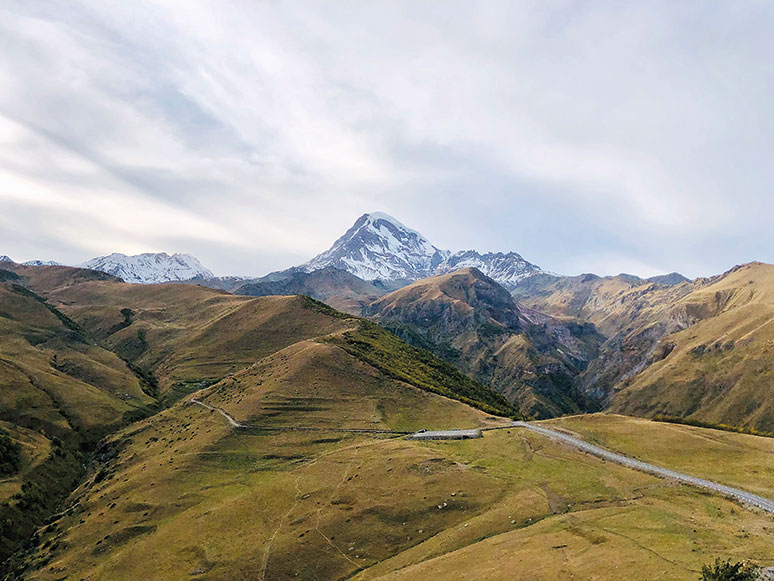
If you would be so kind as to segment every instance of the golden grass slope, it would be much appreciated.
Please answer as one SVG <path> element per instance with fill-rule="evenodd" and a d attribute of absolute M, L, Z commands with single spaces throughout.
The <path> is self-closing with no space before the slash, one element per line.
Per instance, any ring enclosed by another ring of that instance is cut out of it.
<path fill-rule="evenodd" d="M 696 322 L 684 330 L 664 337 L 661 342 L 659 353 L 642 372 L 622 383 L 613 399 L 611 409 L 625 413 L 678 415 L 713 422 L 752 427 L 764 431 L 774 431 L 774 265 L 751 263 L 734 269 L 725 275 L 694 291 L 679 301 L 672 311 Z"/>
<path fill-rule="evenodd" d="M 155 285 L 137 285 L 109 282 L 79 284 L 54 291 L 49 296 L 66 312 L 117 353 L 157 377 L 162 392 L 167 392 L 175 387 L 183 390 L 198 386 L 200 381 L 212 382 L 249 365 L 264 356 L 299 340 L 343 330 L 353 325 L 343 317 L 333 317 L 312 308 L 304 308 L 308 300 L 302 297 L 286 297 L 278 296 L 254 298 L 234 295 L 199 286 L 175 284 Z"/>
<path fill-rule="evenodd" d="M 99 431 L 121 423 L 126 412 L 142 408 L 153 401 L 142 391 L 139 381 L 122 360 L 112 353 L 96 345 L 86 336 L 64 322 L 35 295 L 14 283 L 0 284 L 0 380 L 4 386 L 0 393 L 0 418 L 23 426 L 62 437 L 74 429 L 81 432 Z"/>
<path fill-rule="evenodd" d="M 489 431 L 483 439 L 458 442 L 422 442 L 333 431 L 345 427 L 408 429 L 498 424 L 479 411 L 391 379 L 332 344 L 304 340 L 283 349 L 196 395 L 203 400 L 258 428 L 233 430 L 219 413 L 185 401 L 112 437 L 108 461 L 73 497 L 71 508 L 46 531 L 25 575 L 30 578 L 157 579 L 480 579 L 619 579 L 634 572 L 646 579 L 696 579 L 701 565 L 719 555 L 774 564 L 774 525 L 769 517 L 708 494 L 602 461 L 514 427 Z M 642 421 L 652 441 L 668 442 L 674 426 Z M 768 449 L 747 445 L 739 461 L 745 467 L 757 457 L 763 466 Z M 741 436 L 691 428 L 686 432 L 710 433 L 709 446 L 717 445 L 715 437 L 735 445 Z M 307 426 L 320 431 L 270 431 L 262 427 Z M 731 472 L 738 458 L 728 454 L 726 471 Z M 697 437 L 689 453 L 694 455 L 703 440 Z M 679 448 L 671 446 L 668 452 L 676 462 Z"/>
<path fill-rule="evenodd" d="M 774 439 L 683 425 L 665 424 L 640 418 L 606 413 L 564 417 L 546 421 L 547 425 L 553 428 L 561 428 L 584 440 L 629 456 L 664 467 L 740 488 L 770 498 L 774 498 Z"/>
<path fill-rule="evenodd" d="M 674 303 L 693 289 L 693 283 L 686 282 L 675 285 L 662 285 L 628 275 L 600 277 L 591 273 L 572 277 L 559 277 L 551 276 L 537 277 L 533 284 L 528 280 L 512 294 L 519 303 L 552 316 L 576 318 L 593 323 L 607 338 L 623 332 L 627 333 L 663 318 Z"/>

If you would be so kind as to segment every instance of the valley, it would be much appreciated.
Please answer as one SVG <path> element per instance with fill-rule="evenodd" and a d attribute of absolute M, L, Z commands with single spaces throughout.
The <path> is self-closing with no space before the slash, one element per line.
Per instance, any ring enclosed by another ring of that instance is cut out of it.
<path fill-rule="evenodd" d="M 767 511 L 774 496 L 774 439 L 646 419 L 658 415 L 770 431 L 770 329 L 774 306 L 774 266 L 753 262 L 712 278 L 688 281 L 676 275 L 647 280 L 634 277 L 559 277 L 536 271 L 506 286 L 474 266 L 412 280 L 365 280 L 332 264 L 307 273 L 301 268 L 247 281 L 216 279 L 209 289 L 204 279 L 163 284 L 131 284 L 96 270 L 3 262 L 0 289 L 2 428 L 20 448 L 21 468 L 0 482 L 5 575 L 10 579 L 130 579 L 139 575 L 162 579 L 468 579 L 619 579 L 623 571 L 639 571 L 653 579 L 696 579 L 702 566 L 720 556 L 774 567 L 774 522 Z M 482 438 L 463 440 L 409 439 L 417 431 L 480 429 Z"/>

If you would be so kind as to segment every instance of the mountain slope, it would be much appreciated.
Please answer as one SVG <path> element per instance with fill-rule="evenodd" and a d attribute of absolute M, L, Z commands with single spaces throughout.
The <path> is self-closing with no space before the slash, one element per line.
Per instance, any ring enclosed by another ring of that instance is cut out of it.
<path fill-rule="evenodd" d="M 0 563 L 4 560 L 50 515 L 77 484 L 84 471 L 84 452 L 92 449 L 103 436 L 135 419 L 149 415 L 155 406 L 155 399 L 148 393 L 147 387 L 118 356 L 98 345 L 88 333 L 43 297 L 22 285 L 27 279 L 7 270 L 0 272 L 0 298 L 0 426 L 21 449 L 21 467 L 18 473 L 4 474 L 0 482 Z M 26 272 L 31 268 L 13 265 L 14 269 Z"/>
<path fill-rule="evenodd" d="M 194 257 L 188 254 L 174 254 L 170 256 L 166 253 L 148 253 L 130 256 L 118 253 L 114 253 L 107 256 L 94 258 L 78 266 L 104 272 L 118 277 L 127 282 L 134 283 L 148 284 L 212 278 L 213 274 Z"/>
<path fill-rule="evenodd" d="M 580 390 L 607 404 L 615 386 L 621 379 L 642 369 L 657 348 L 658 342 L 664 335 L 683 329 L 690 324 L 689 320 L 672 311 L 675 304 L 702 282 L 685 282 L 674 284 L 660 284 L 625 274 L 609 277 L 587 274 L 574 277 L 561 277 L 550 275 L 538 275 L 519 283 L 513 294 L 522 304 L 556 317 L 592 323 L 605 338 L 597 355 L 577 378 L 577 385 Z M 670 277 L 668 282 L 677 282 L 677 277 Z"/>
<path fill-rule="evenodd" d="M 240 295 L 255 296 L 288 295 L 303 294 L 324 302 L 336 309 L 353 314 L 360 314 L 363 307 L 387 292 L 383 285 L 376 282 L 363 280 L 346 271 L 332 266 L 328 266 L 308 273 L 291 269 L 284 272 L 285 278 L 278 277 L 279 273 L 238 286 L 233 292 Z"/>
<path fill-rule="evenodd" d="M 573 389 L 574 378 L 588 363 L 601 339 L 589 325 L 562 322 L 533 311 L 522 310 L 505 289 L 476 269 L 469 268 L 422 280 L 384 296 L 365 309 L 365 313 L 405 339 L 430 349 L 473 377 L 502 393 L 525 413 L 543 418 L 581 410 L 594 405 Z"/>
<path fill-rule="evenodd" d="M 724 275 L 707 281 L 677 302 L 671 310 L 672 319 L 684 321 L 684 329 L 665 336 L 643 370 L 622 382 L 612 400 L 612 408 L 626 413 L 675 415 L 712 422 L 752 427 L 764 431 L 774 431 L 774 273 L 774 265 L 751 263 L 733 269 Z"/>
<path fill-rule="evenodd" d="M 771 562 L 771 519 L 723 499 L 606 462 L 516 428 L 488 431 L 483 438 L 464 442 L 421 442 L 344 430 L 497 425 L 464 405 L 398 383 L 333 346 L 305 340 L 276 353 L 197 395 L 205 406 L 185 402 L 115 435 L 107 443 L 99 471 L 74 494 L 72 504 L 42 533 L 37 549 L 26 558 L 26 579 L 83 578 L 133 579 L 140 575 L 155 579 L 301 579 L 452 578 L 553 580 L 567 577 L 618 580 L 623 568 L 637 570 L 643 578 L 695 579 L 701 564 L 713 560 L 719 548 L 730 557 Z M 736 481 L 756 478 L 748 463 L 770 467 L 771 445 L 766 439 L 760 447 L 736 434 L 696 434 L 685 427 L 643 422 L 645 430 L 629 430 L 655 443 L 679 440 L 695 452 L 722 447 L 728 450 L 726 467 Z M 249 427 L 234 429 L 217 410 L 222 410 Z M 311 431 L 279 429 L 285 426 L 307 426 Z M 674 448 L 670 462 L 683 460 Z"/>
<path fill-rule="evenodd" d="M 144 378 L 156 376 L 163 396 L 185 379 L 195 391 L 162 412 L 114 433 L 97 449 L 89 476 L 9 566 L 24 579 L 273 579 L 377 578 L 383 576 L 453 578 L 462 574 L 484 579 L 517 578 L 550 580 L 567 577 L 619 580 L 621 569 L 636 570 L 645 578 L 694 579 L 698 568 L 722 550 L 728 557 L 757 559 L 769 565 L 772 534 L 769 518 L 726 500 L 603 461 L 518 428 L 462 403 L 468 399 L 485 409 L 503 400 L 426 352 L 411 347 L 374 324 L 339 312 L 306 297 L 239 297 L 192 285 L 128 285 L 101 273 L 57 267 L 14 267 L 35 292 L 46 290 L 50 306 L 96 340 L 126 357 Z M 727 441 L 723 469 L 713 473 L 721 481 L 730 473 L 738 487 L 755 481 L 758 471 L 770 469 L 772 440 L 638 420 L 648 438 L 648 454 L 657 454 L 659 443 L 669 448 L 668 463 L 684 462 L 674 441 L 690 441 L 687 454 L 693 459 Z M 403 431 L 498 426 L 477 440 L 435 442 L 403 439 Z M 475 272 L 480 286 L 447 289 L 462 313 L 465 304 L 492 303 L 484 276 Z M 37 299 L 43 310 L 13 323 L 40 327 L 39 316 L 64 322 Z M 501 326 L 535 324 L 534 314 L 517 309 L 524 318 L 489 317 Z M 509 294 L 489 281 L 493 293 L 504 302 Z M 16 440 L 35 441 L 36 435 L 17 430 Z M 63 453 L 53 438 L 49 444 L 52 459 Z M 234 428 L 220 411 L 246 427 Z"/>

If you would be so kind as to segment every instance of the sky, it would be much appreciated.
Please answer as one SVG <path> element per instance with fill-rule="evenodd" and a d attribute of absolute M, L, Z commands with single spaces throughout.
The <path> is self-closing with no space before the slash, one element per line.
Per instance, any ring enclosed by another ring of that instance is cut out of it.
<path fill-rule="evenodd" d="M 11 0 L 0 4 L 0 252 L 16 260 L 42 259 L 74 264 L 112 252 L 189 252 L 218 275 L 260 275 L 306 261 L 327 248 L 364 212 L 385 211 L 423 234 L 439 248 L 514 251 L 547 270 L 563 274 L 627 272 L 647 276 L 677 270 L 691 277 L 712 275 L 749 260 L 774 261 L 774 2 L 638 1 L 326 1 L 102 2 Z"/>

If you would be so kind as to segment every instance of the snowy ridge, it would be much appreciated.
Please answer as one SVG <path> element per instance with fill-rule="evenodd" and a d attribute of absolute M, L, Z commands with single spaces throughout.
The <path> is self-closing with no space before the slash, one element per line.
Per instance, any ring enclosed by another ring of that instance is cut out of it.
<path fill-rule="evenodd" d="M 463 268 L 474 267 L 503 286 L 510 291 L 521 281 L 534 275 L 545 272 L 535 265 L 527 261 L 517 253 L 513 252 L 505 253 L 498 252 L 481 254 L 472 250 L 458 252 L 452 255 L 435 271 L 438 275 Z"/>
<path fill-rule="evenodd" d="M 201 279 L 208 279 L 213 278 L 212 272 L 206 268 L 194 257 L 188 254 L 174 254 L 170 256 L 166 253 L 147 253 L 130 256 L 118 253 L 92 259 L 78 266 L 104 272 L 122 278 L 125 282 L 147 284 L 184 281 L 196 278 Z"/>
<path fill-rule="evenodd" d="M 297 268 L 305 273 L 331 266 L 347 271 L 364 280 L 378 279 L 387 281 L 406 280 L 413 281 L 467 267 L 475 267 L 511 291 L 519 281 L 544 271 L 514 252 L 481 254 L 472 250 L 454 253 L 436 248 L 420 233 L 407 227 L 394 218 L 381 211 L 362 215 L 350 229 L 327 250 L 306 263 Z"/>
<path fill-rule="evenodd" d="M 29 260 L 22 263 L 25 266 L 63 266 L 63 264 L 55 261 L 30 260 Z"/>
<path fill-rule="evenodd" d="M 15 262 L 8 256 L 6 255 L 0 255 L 0 263 L 4 262 L 8 262 L 13 263 Z"/>

